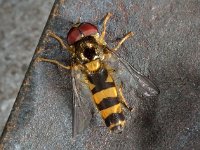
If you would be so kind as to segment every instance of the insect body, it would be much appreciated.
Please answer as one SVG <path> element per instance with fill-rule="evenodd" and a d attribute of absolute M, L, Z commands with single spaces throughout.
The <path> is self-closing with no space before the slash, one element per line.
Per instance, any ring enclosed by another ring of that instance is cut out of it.
<path fill-rule="evenodd" d="M 71 28 L 67 36 L 67 40 L 68 44 L 72 45 L 76 54 L 76 61 L 82 66 L 84 71 L 85 71 L 86 81 L 93 96 L 93 100 L 96 106 L 105 122 L 106 126 L 110 128 L 110 130 L 117 132 L 121 132 L 125 123 L 125 119 L 120 102 L 119 96 L 117 90 L 117 88 L 113 80 L 113 79 L 108 70 L 103 63 L 104 57 L 104 52 L 106 47 L 104 45 L 105 42 L 100 43 L 98 36 L 99 36 L 96 26 L 89 23 L 81 23 Z"/>
<path fill-rule="evenodd" d="M 78 23 L 73 26 L 70 30 L 67 35 L 67 41 L 68 45 L 64 44 L 64 42 L 58 36 L 51 32 L 49 32 L 49 35 L 59 41 L 63 48 L 67 50 L 72 53 L 73 59 L 73 64 L 70 66 L 65 66 L 57 61 L 49 59 L 42 58 L 38 58 L 39 61 L 43 61 L 53 63 L 62 67 L 66 69 L 77 70 L 81 71 L 83 75 L 82 81 L 88 87 L 91 92 L 92 96 L 92 100 L 100 113 L 102 118 L 109 129 L 117 133 L 122 131 L 125 124 L 125 117 L 123 113 L 123 106 L 130 110 L 133 108 L 129 107 L 122 93 L 122 86 L 116 81 L 114 68 L 115 69 L 121 70 L 125 69 L 124 73 L 128 73 L 134 81 L 134 87 L 135 91 L 144 95 L 145 96 L 154 96 L 158 94 L 158 90 L 156 86 L 150 81 L 145 77 L 138 72 L 130 65 L 122 59 L 115 54 L 115 52 L 121 45 L 126 39 L 134 34 L 130 32 L 124 36 L 115 48 L 112 49 L 108 48 L 106 43 L 104 39 L 106 31 L 106 24 L 111 14 L 109 13 L 104 17 L 103 28 L 101 35 L 100 35 L 96 26 L 90 23 Z M 73 134 L 74 136 L 83 130 L 88 124 L 90 120 L 90 113 L 88 112 L 89 108 L 85 107 L 88 100 L 84 100 L 83 96 L 81 94 L 81 88 L 78 88 L 78 80 L 72 72 L 72 79 L 74 91 L 73 127 Z M 117 68 L 108 65 L 115 56 L 117 62 L 122 65 Z M 126 77 L 122 77 L 122 80 Z"/>
<path fill-rule="evenodd" d="M 119 132 L 121 131 L 123 127 L 125 122 L 125 118 L 123 113 L 122 110 L 119 97 L 118 95 L 117 88 L 110 74 L 109 74 L 107 69 L 103 68 L 98 70 L 98 72 L 91 74 L 88 75 L 88 79 L 90 83 L 90 89 L 92 92 L 94 101 L 101 115 L 105 122 L 106 126 L 110 128 L 110 130 L 117 132 Z"/>

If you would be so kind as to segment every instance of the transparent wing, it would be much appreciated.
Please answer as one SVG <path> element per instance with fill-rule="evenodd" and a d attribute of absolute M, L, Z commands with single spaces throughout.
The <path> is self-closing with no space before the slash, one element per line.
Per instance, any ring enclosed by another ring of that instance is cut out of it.
<path fill-rule="evenodd" d="M 73 123 L 72 121 L 73 129 L 73 137 L 82 132 L 89 124 L 92 117 L 92 108 L 93 108 L 91 104 L 91 94 L 86 84 L 81 81 L 82 79 L 83 81 L 83 76 L 81 72 L 82 71 L 76 71 L 72 69 L 72 75 L 73 93 Z"/>
<path fill-rule="evenodd" d="M 154 83 L 149 80 L 148 78 L 143 75 L 132 66 L 124 59 L 118 56 L 118 54 L 117 54 L 112 51 L 108 49 L 108 50 L 112 55 L 112 57 L 106 60 L 105 60 L 108 65 L 115 70 L 116 78 L 130 89 L 134 89 L 134 92 L 142 96 L 148 97 L 155 96 L 159 93 L 159 90 Z"/>

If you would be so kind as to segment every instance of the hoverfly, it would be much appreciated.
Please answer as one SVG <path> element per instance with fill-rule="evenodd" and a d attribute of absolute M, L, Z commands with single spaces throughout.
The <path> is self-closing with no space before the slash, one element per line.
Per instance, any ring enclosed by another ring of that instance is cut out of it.
<path fill-rule="evenodd" d="M 59 37 L 53 32 L 49 32 L 48 35 L 54 38 L 61 44 L 63 48 L 69 51 L 72 55 L 72 62 L 71 66 L 66 66 L 55 60 L 43 58 L 37 58 L 38 61 L 47 62 L 55 64 L 65 69 L 70 69 L 72 72 L 72 81 L 74 93 L 73 104 L 73 136 L 81 132 L 89 123 L 91 118 L 91 114 L 89 106 L 87 104 L 89 100 L 89 97 L 84 98 L 83 93 L 84 85 L 90 92 L 93 103 L 97 109 L 105 123 L 106 126 L 112 131 L 116 133 L 120 133 L 123 129 L 125 124 L 125 117 L 123 111 L 123 106 L 131 111 L 132 109 L 128 104 L 125 99 L 122 92 L 122 82 L 129 85 L 137 92 L 145 96 L 156 96 L 159 92 L 158 88 L 148 79 L 135 69 L 127 62 L 122 58 L 115 53 L 119 48 L 122 44 L 126 40 L 134 34 L 131 32 L 127 33 L 119 42 L 116 47 L 109 49 L 104 39 L 106 32 L 106 25 L 108 20 L 111 16 L 111 13 L 107 13 L 103 21 L 103 30 L 100 35 L 96 26 L 88 22 L 78 23 L 72 26 L 67 35 L 67 44 Z M 128 74 L 129 81 L 125 80 L 125 79 Z M 85 84 L 81 87 L 80 84 Z M 77 74 L 82 74 L 78 76 Z"/>

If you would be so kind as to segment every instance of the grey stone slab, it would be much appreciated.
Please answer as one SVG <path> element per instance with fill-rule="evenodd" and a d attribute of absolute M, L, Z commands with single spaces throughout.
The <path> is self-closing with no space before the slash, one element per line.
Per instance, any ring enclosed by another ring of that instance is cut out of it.
<path fill-rule="evenodd" d="M 54 0 L 45 1 L 37 0 L 0 0 L 0 136 L 2 132 L 11 110 L 24 77 L 24 75 L 28 67 L 32 57 L 37 44 L 49 15 L 51 9 L 53 5 Z"/>
<path fill-rule="evenodd" d="M 200 1 L 194 0 L 172 1 L 168 0 L 136 1 L 127 0 L 123 1 L 102 1 L 98 0 L 94 1 L 75 1 L 71 0 L 65 1 L 60 0 L 56 2 L 42 37 L 35 53 L 34 58 L 40 56 L 57 59 L 63 63 L 69 64 L 69 54 L 61 49 L 58 43 L 45 35 L 45 31 L 49 29 L 55 32 L 61 37 L 65 37 L 71 25 L 71 22 L 75 22 L 81 15 L 81 21 L 88 21 L 92 23 L 99 24 L 102 17 L 108 12 L 112 12 L 113 16 L 108 25 L 108 30 L 106 39 L 108 44 L 112 47 L 115 43 L 115 39 L 123 36 L 127 31 L 135 31 L 135 36 L 125 43 L 118 53 L 139 70 L 150 78 L 160 88 L 160 94 L 157 98 L 151 99 L 147 99 L 141 98 L 137 100 L 138 104 L 134 113 L 128 114 L 128 122 L 122 134 L 110 134 L 105 127 L 98 127 L 104 124 L 94 118 L 88 128 L 81 134 L 77 136 L 75 140 L 71 138 L 72 132 L 72 117 L 71 113 L 72 105 L 72 87 L 70 79 L 70 72 L 64 70 L 54 65 L 47 63 L 38 63 L 33 60 L 29 68 L 24 81 L 1 139 L 1 149 L 69 149 L 88 150 L 92 149 L 107 150 L 125 150 L 129 149 L 148 150 L 184 150 L 199 149 L 200 130 L 200 96 L 199 92 L 200 88 L 199 84 L 200 78 L 200 62 L 199 58 L 200 54 L 199 47 L 200 43 L 199 39 L 200 23 Z"/>

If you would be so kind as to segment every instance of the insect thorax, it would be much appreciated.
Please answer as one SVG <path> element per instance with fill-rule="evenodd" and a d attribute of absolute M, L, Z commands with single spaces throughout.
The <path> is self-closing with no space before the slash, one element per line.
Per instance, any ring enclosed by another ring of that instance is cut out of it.
<path fill-rule="evenodd" d="M 75 53 L 76 57 L 78 63 L 86 67 L 86 69 L 90 72 L 94 72 L 100 69 L 102 62 L 103 58 L 104 60 L 103 50 L 103 46 L 99 44 L 93 36 L 87 36 L 89 37 L 85 37 L 79 41 L 78 41 L 73 45 L 75 49 Z"/>

